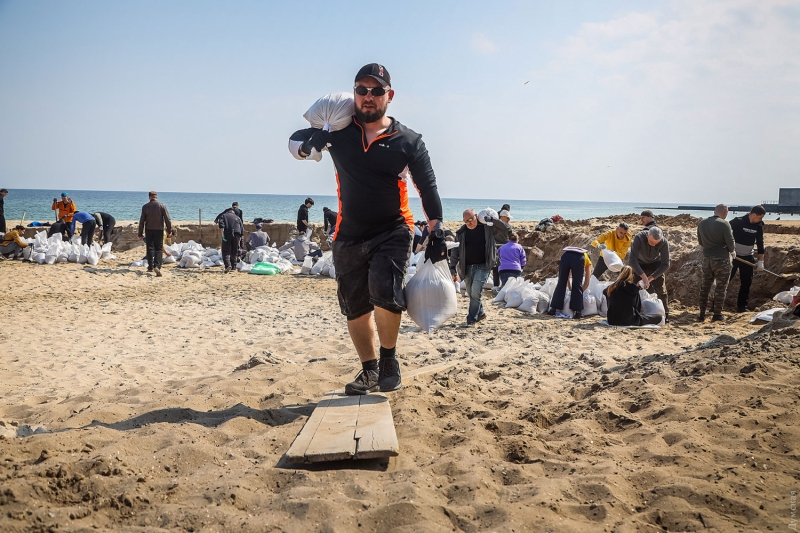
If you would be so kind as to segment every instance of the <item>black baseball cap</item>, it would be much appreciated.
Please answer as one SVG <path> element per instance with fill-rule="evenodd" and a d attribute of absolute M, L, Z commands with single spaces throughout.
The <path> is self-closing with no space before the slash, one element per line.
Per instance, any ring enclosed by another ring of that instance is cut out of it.
<path fill-rule="evenodd" d="M 382 84 L 382 86 L 391 86 L 391 77 L 387 69 L 382 65 L 375 63 L 364 65 L 358 72 L 354 81 L 357 81 L 362 78 L 368 76 L 372 77 Z"/>

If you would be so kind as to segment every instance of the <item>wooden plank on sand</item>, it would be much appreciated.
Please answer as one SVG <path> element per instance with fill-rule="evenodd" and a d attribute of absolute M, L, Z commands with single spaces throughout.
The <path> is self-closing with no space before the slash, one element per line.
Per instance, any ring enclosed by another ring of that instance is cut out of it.
<path fill-rule="evenodd" d="M 360 404 L 355 437 L 357 441 L 356 459 L 364 459 L 397 456 L 399 448 L 389 401 L 383 394 L 370 394 L 362 397 Z"/>
<path fill-rule="evenodd" d="M 348 396 L 334 392 L 326 395 L 319 403 L 299 434 L 286 453 L 285 458 L 288 462 L 299 463 L 331 461 L 347 459 L 364 459 L 397 456 L 399 448 L 389 402 L 385 395 L 377 393 L 360 396 Z"/>
<path fill-rule="evenodd" d="M 285 455 L 286 461 L 294 463 L 300 463 L 305 462 L 305 453 L 316 431 L 323 419 L 326 410 L 331 401 L 334 397 L 336 393 L 329 393 L 319 401 L 313 412 Z"/>

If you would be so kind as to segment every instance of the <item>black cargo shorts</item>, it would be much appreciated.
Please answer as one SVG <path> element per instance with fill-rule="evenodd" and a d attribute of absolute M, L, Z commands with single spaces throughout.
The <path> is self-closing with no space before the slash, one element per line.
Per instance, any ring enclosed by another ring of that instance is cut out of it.
<path fill-rule="evenodd" d="M 403 225 L 364 241 L 334 241 L 332 248 L 337 284 L 337 294 L 342 314 L 349 320 L 354 320 L 372 311 L 376 306 L 398 314 L 406 309 L 403 287 L 403 283 L 411 250 L 413 234 L 407 226 Z"/>

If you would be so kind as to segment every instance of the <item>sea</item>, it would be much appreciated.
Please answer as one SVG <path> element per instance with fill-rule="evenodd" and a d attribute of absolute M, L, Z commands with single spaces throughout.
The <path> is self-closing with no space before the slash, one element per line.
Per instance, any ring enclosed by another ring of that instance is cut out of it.
<path fill-rule="evenodd" d="M 581 220 L 591 218 L 640 212 L 644 209 L 652 209 L 655 214 L 676 215 L 682 213 L 674 209 L 679 204 L 670 204 L 647 202 L 604 202 L 560 201 L 472 198 L 442 198 L 444 221 L 459 221 L 465 209 L 472 208 L 478 211 L 489 206 L 497 211 L 507 202 L 511 207 L 512 221 L 536 221 L 557 215 L 570 220 Z M 5 199 L 5 218 L 10 225 L 24 218 L 24 226 L 33 221 L 46 222 L 55 220 L 54 213 L 50 208 L 54 198 L 60 198 L 61 192 L 67 192 L 80 211 L 109 213 L 118 220 L 139 220 L 141 206 L 148 201 L 147 192 L 137 191 L 54 190 L 38 189 L 10 189 Z M 173 220 L 189 221 L 200 220 L 209 222 L 236 200 L 247 222 L 255 218 L 272 219 L 276 222 L 295 222 L 298 209 L 307 196 L 297 195 L 159 192 L 159 200 L 166 205 Z M 315 205 L 310 212 L 310 222 L 322 223 L 322 207 L 328 207 L 337 211 L 337 199 L 333 196 L 314 196 Z M 419 221 L 424 218 L 419 198 L 410 197 L 409 202 L 412 212 Z M 694 216 L 706 217 L 712 213 L 706 211 L 684 211 Z M 684 204 L 698 205 L 690 201 Z"/>

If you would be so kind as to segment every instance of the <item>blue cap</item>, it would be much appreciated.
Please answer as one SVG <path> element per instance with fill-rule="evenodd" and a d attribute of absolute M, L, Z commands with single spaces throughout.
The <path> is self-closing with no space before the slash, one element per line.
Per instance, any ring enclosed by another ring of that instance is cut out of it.
<path fill-rule="evenodd" d="M 62 192 L 61 195 L 61 197 L 66 197 L 68 196 L 66 192 Z"/>

